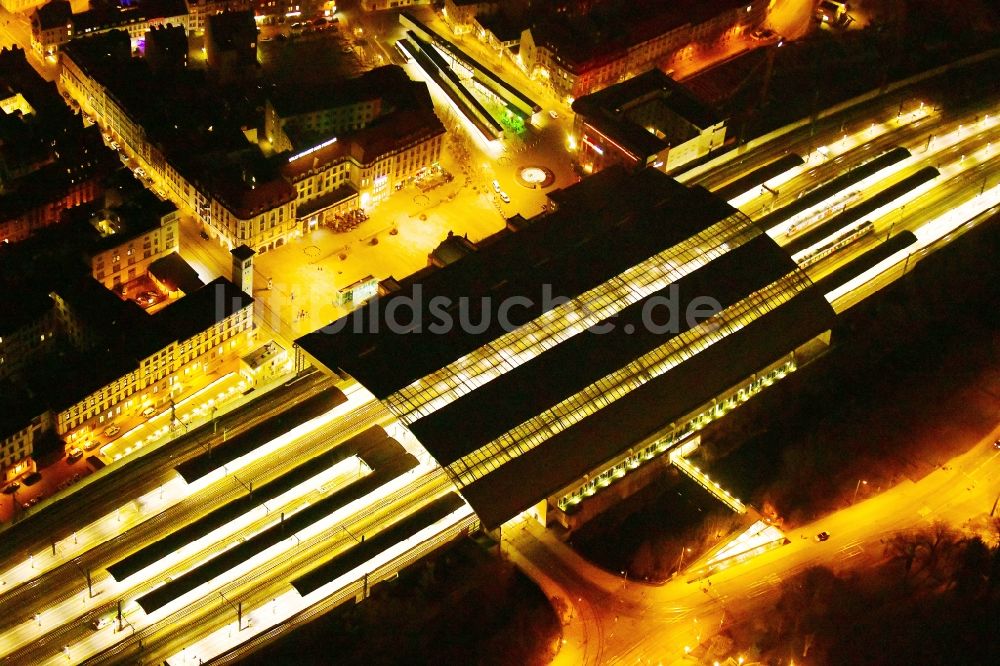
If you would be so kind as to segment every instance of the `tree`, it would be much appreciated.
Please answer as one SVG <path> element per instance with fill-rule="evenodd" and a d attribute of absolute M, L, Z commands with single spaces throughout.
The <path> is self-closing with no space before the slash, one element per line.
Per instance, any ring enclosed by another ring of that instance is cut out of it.
<path fill-rule="evenodd" d="M 992 555 L 989 548 L 980 537 L 976 536 L 963 541 L 951 582 L 960 596 L 973 598 L 980 596 L 989 590 L 985 584 L 989 581 Z"/>
<path fill-rule="evenodd" d="M 903 573 L 902 584 L 907 583 L 917 557 L 919 549 L 916 541 L 910 534 L 895 534 L 886 542 L 884 552 L 891 562 L 903 563 Z"/>

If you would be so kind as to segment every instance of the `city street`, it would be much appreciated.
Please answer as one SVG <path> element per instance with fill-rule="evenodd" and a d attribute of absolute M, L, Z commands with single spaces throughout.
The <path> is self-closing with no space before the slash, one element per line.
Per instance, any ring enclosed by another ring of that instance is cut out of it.
<path fill-rule="evenodd" d="M 967 452 L 918 481 L 907 481 L 809 524 L 786 530 L 790 543 L 700 581 L 688 582 L 684 576 L 659 586 L 624 580 L 590 564 L 550 533 L 528 519 L 516 527 L 503 529 L 503 551 L 544 589 L 549 598 L 557 597 L 569 607 L 564 617 L 564 643 L 555 664 L 699 663 L 686 657 L 728 623 L 747 617 L 773 598 L 780 582 L 811 566 L 823 565 L 839 572 L 881 561 L 883 540 L 895 533 L 943 521 L 959 529 L 992 510 L 1000 483 L 1000 452 L 992 444 L 1000 434 L 1000 427 Z M 817 542 L 812 538 L 822 530 L 832 535 L 827 542 Z"/>

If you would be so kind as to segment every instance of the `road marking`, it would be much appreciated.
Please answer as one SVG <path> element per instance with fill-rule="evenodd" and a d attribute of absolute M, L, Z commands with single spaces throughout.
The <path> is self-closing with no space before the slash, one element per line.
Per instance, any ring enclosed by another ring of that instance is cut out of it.
<path fill-rule="evenodd" d="M 771 574 L 765 578 L 750 585 L 749 588 L 751 591 L 749 597 L 756 597 L 768 593 L 781 584 L 782 580 L 781 576 L 775 574 Z"/>
<path fill-rule="evenodd" d="M 855 542 L 847 545 L 837 550 L 840 555 L 842 560 L 846 560 L 861 554 L 863 553 L 863 549 L 859 543 Z"/>

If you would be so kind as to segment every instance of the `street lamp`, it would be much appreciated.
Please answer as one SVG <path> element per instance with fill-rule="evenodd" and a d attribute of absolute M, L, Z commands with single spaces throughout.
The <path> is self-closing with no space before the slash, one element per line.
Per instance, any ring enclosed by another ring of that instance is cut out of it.
<path fill-rule="evenodd" d="M 863 484 L 867 486 L 868 482 L 864 480 L 859 479 L 855 489 L 851 504 L 853 505 L 855 503 L 858 492 L 861 485 Z"/>
<path fill-rule="evenodd" d="M 678 573 L 682 570 L 683 560 L 685 552 L 691 553 L 691 548 L 682 548 L 680 554 L 677 569 Z"/>

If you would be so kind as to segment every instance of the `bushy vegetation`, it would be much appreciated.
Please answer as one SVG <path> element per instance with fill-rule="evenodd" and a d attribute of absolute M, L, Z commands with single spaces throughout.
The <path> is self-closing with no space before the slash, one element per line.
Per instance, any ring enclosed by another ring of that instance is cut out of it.
<path fill-rule="evenodd" d="M 752 660 L 768 664 L 786 664 L 790 658 L 814 665 L 923 664 L 962 664 L 968 666 L 994 663 L 1000 639 L 995 629 L 1000 605 L 1000 548 L 995 544 L 996 533 L 987 537 L 989 544 L 977 535 L 963 535 L 945 525 L 937 524 L 926 528 L 896 535 L 885 544 L 885 558 L 879 566 L 841 576 L 824 567 L 813 567 L 782 583 L 780 596 L 771 609 L 759 610 L 729 631 L 729 636 Z"/>
<path fill-rule="evenodd" d="M 541 666 L 551 661 L 560 633 L 559 621 L 542 592 L 512 565 L 465 540 L 403 572 L 399 579 L 373 587 L 370 598 L 359 604 L 342 607 L 298 629 L 243 662 L 247 664 L 293 664 L 300 666 L 333 664 L 367 666 L 383 664 L 464 664 Z"/>

